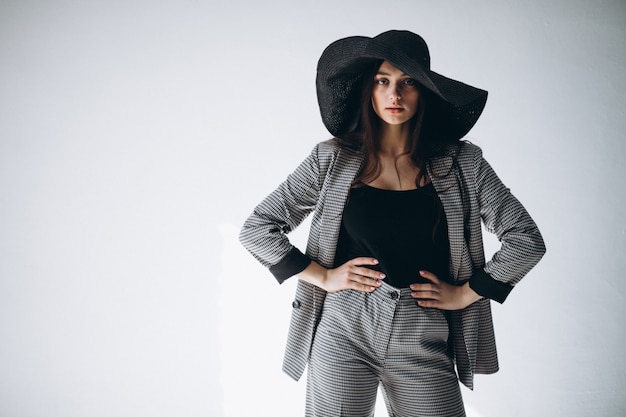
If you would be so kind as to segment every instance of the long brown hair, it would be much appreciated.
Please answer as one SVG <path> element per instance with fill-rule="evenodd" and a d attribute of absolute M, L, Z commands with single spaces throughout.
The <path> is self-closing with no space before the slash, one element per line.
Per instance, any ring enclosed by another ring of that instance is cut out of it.
<path fill-rule="evenodd" d="M 356 129 L 352 132 L 338 138 L 340 143 L 344 146 L 358 149 L 364 153 L 366 162 L 354 182 L 356 186 L 373 180 L 380 174 L 381 164 L 378 155 L 380 148 L 380 143 L 379 139 L 381 127 L 381 120 L 375 112 L 372 105 L 372 93 L 376 74 L 383 61 L 379 60 L 363 73 L 362 84 L 362 91 L 360 101 L 360 119 Z M 418 188 L 427 178 L 427 165 L 432 158 L 442 153 L 445 143 L 435 141 L 436 135 L 428 131 L 428 127 L 424 120 L 433 94 L 417 83 L 419 94 L 418 107 L 416 113 L 410 121 L 409 148 L 408 153 L 413 164 L 420 169 L 415 181 Z"/>

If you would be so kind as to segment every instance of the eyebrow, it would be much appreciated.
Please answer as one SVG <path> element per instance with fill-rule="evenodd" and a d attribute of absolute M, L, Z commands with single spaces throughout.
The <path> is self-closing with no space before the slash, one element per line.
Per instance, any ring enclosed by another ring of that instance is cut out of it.
<path fill-rule="evenodd" d="M 392 76 L 390 75 L 392 74 L 388 73 L 382 71 L 378 71 L 376 75 Z M 403 76 L 409 77 L 409 75 L 405 74 L 407 73 L 404 73 L 404 72 L 400 75 Z"/>

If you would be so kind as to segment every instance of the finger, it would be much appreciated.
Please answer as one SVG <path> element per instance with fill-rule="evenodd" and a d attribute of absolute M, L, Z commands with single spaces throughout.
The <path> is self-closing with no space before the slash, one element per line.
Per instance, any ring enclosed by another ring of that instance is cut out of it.
<path fill-rule="evenodd" d="M 420 307 L 429 308 L 439 308 L 441 307 L 439 302 L 435 300 L 418 300 L 417 302 Z"/>
<path fill-rule="evenodd" d="M 351 268 L 351 272 L 355 274 L 359 275 L 373 279 L 383 279 L 387 276 L 384 273 L 371 269 L 363 267 L 356 266 Z"/>
<path fill-rule="evenodd" d="M 353 265 L 359 266 L 362 265 L 376 265 L 380 262 L 375 258 L 369 257 L 357 257 L 347 262 Z"/>
<path fill-rule="evenodd" d="M 371 292 L 373 291 L 378 287 L 362 283 L 355 281 L 351 281 L 349 287 L 355 290 L 356 290 L 364 292 Z M 380 283 L 377 284 L 380 285 Z"/>
<path fill-rule="evenodd" d="M 411 292 L 411 297 L 419 299 L 437 300 L 437 301 L 441 299 L 440 294 L 436 292 L 426 291 L 421 291 L 417 292 Z"/>
<path fill-rule="evenodd" d="M 383 284 L 376 278 L 372 278 L 368 277 L 358 274 L 352 274 L 349 279 L 360 284 L 378 287 Z"/>
<path fill-rule="evenodd" d="M 436 292 L 440 292 L 440 287 L 434 284 L 430 283 L 422 284 L 415 283 L 410 285 L 410 287 L 413 291 L 420 292 L 425 291 Z"/>
<path fill-rule="evenodd" d="M 420 276 L 427 279 L 432 282 L 436 284 L 439 284 L 439 280 L 437 276 L 433 273 L 425 270 L 420 270 L 419 272 Z"/>

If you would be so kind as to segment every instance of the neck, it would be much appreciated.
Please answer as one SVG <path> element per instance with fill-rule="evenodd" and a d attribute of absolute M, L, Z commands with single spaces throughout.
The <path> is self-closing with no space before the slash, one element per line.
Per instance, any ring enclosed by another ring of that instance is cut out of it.
<path fill-rule="evenodd" d="M 402 154 L 406 154 L 410 150 L 409 127 L 407 123 L 400 125 L 392 125 L 384 124 L 381 127 L 379 142 L 380 146 L 380 154 L 396 157 Z"/>

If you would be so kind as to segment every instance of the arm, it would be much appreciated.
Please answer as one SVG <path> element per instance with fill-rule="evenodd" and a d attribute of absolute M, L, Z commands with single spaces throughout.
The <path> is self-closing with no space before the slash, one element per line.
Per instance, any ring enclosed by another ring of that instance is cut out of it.
<path fill-rule="evenodd" d="M 428 271 L 420 271 L 420 275 L 431 282 L 427 284 L 412 284 L 413 295 L 421 306 L 450 310 L 462 309 L 484 297 L 489 298 L 502 303 L 516 284 L 541 258 L 545 252 L 545 248 L 542 237 L 536 225 L 526 210 L 501 181 L 483 157 L 480 148 L 473 146 L 471 155 L 465 155 L 463 164 L 466 180 L 471 179 L 470 184 L 465 184 L 469 192 L 476 193 L 481 218 L 488 231 L 495 234 L 502 244 L 501 248 L 483 268 L 478 269 L 464 285 L 454 286 L 447 283 Z"/>
<path fill-rule="evenodd" d="M 483 156 L 479 149 L 474 155 L 474 160 L 476 187 L 480 208 L 481 219 L 489 232 L 494 233 L 503 245 L 486 264 L 483 268 L 475 272 L 469 282 L 470 287 L 478 294 L 502 303 L 516 284 L 539 262 L 546 250 L 543 239 L 535 223 L 520 202 L 512 195 L 510 191 L 500 180 Z"/>
<path fill-rule="evenodd" d="M 240 241 L 253 255 L 258 260 L 267 267 L 280 283 L 294 275 L 329 292 L 351 289 L 370 292 L 381 285 L 378 280 L 385 278 L 383 273 L 364 267 L 378 263 L 374 258 L 357 258 L 349 261 L 337 268 L 326 269 L 291 245 L 286 235 L 298 225 L 317 205 L 321 187 L 326 171 L 329 158 L 324 157 L 320 158 L 319 144 L 307 159 L 273 192 L 258 205 L 244 224 L 240 233 Z"/>
<path fill-rule="evenodd" d="M 307 256 L 290 243 L 287 234 L 298 226 L 315 207 L 317 203 L 320 187 L 320 167 L 318 155 L 319 145 L 313 149 L 309 156 L 297 167 L 295 171 L 255 208 L 242 227 L 239 237 L 241 243 L 259 262 L 270 269 L 270 271 L 280 283 L 305 269 L 311 261 Z"/>

